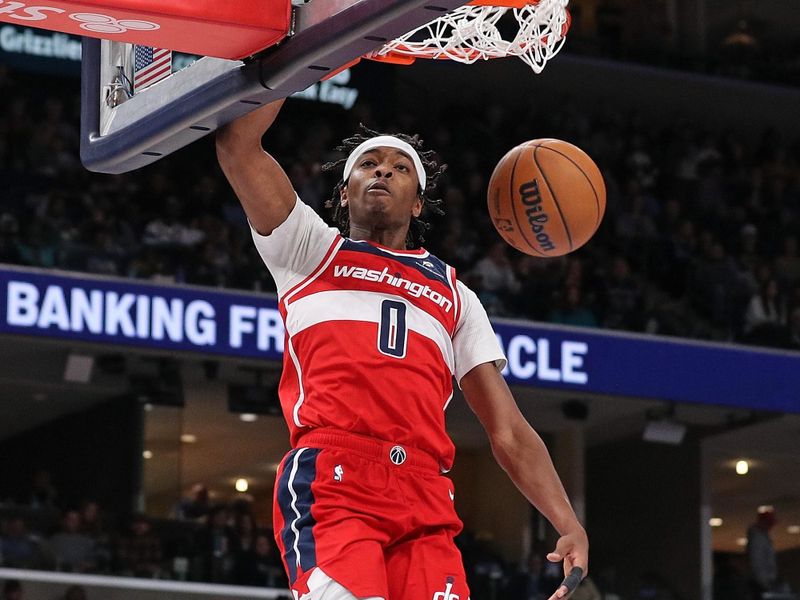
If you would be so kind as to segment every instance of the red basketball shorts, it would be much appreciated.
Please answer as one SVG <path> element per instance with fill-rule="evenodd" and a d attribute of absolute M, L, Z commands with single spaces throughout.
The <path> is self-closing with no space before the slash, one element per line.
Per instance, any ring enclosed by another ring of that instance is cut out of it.
<path fill-rule="evenodd" d="M 314 569 L 318 568 L 357 597 L 380 597 L 386 600 L 468 600 L 469 594 L 460 553 L 452 542 L 463 526 L 454 509 L 452 481 L 440 474 L 436 460 L 422 451 L 340 431 L 316 429 L 302 437 L 297 447 L 286 455 L 278 471 L 275 489 L 274 518 L 275 535 L 292 588 L 300 596 L 308 592 L 307 581 Z"/>

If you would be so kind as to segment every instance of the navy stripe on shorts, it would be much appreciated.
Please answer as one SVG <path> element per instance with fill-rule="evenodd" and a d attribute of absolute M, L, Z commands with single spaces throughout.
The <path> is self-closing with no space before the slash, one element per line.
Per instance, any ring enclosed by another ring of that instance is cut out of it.
<path fill-rule="evenodd" d="M 284 469 L 279 480 L 278 501 L 284 521 L 281 537 L 285 548 L 285 558 L 289 572 L 290 584 L 294 584 L 298 575 L 298 565 L 302 572 L 307 572 L 316 566 L 316 555 L 313 529 L 315 522 L 311 512 L 314 501 L 311 485 L 316 475 L 316 461 L 320 449 L 300 448 L 289 453 L 284 462 Z"/>

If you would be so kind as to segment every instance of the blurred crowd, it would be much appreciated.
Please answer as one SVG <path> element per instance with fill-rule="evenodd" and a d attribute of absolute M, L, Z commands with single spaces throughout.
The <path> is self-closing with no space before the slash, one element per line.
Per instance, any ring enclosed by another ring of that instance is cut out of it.
<path fill-rule="evenodd" d="M 418 132 L 449 166 L 438 191 L 445 202 L 446 217 L 435 217 L 425 246 L 458 269 L 461 278 L 476 291 L 491 315 L 569 324 L 800 349 L 800 142 L 782 139 L 778 130 L 765 130 L 759 140 L 746 139 L 735 130 L 715 131 L 678 114 L 664 127 L 655 127 L 645 113 L 630 113 L 613 106 L 584 106 L 565 97 L 554 110 L 513 111 L 501 105 L 432 107 L 426 111 L 360 103 L 349 112 L 300 100 L 290 101 L 264 143 L 286 169 L 301 198 L 321 211 L 338 178 L 321 172 L 321 165 L 340 156 L 331 150 L 361 122 L 386 131 Z M 254 250 L 243 213 L 216 164 L 212 141 L 207 139 L 140 171 L 118 176 L 89 174 L 78 159 L 78 104 L 74 94 L 45 93 L 0 67 L 0 183 L 4 187 L 0 207 L 0 262 L 161 281 L 265 291 L 274 291 L 274 283 Z M 602 169 L 608 192 L 607 211 L 599 232 L 584 248 L 560 259 L 543 259 L 522 255 L 499 240 L 485 210 L 485 189 L 495 163 L 510 147 L 529 137 L 559 137 L 586 149 Z"/>
<path fill-rule="evenodd" d="M 800 83 L 800 68 L 798 38 L 792 33 L 796 26 L 786 20 L 786 13 L 780 11 L 780 3 L 736 3 L 735 11 L 722 3 L 705 5 L 703 17 L 690 25 L 684 21 L 691 14 L 692 6 L 659 0 L 644 3 L 627 0 L 570 0 L 569 9 L 572 19 L 567 46 L 568 51 L 593 57 L 601 56 L 621 60 L 746 79 L 796 85 Z"/>
<path fill-rule="evenodd" d="M 211 496 L 204 485 L 197 483 L 176 507 L 171 519 L 155 519 L 139 513 L 119 520 L 94 501 L 85 502 L 82 506 L 61 508 L 51 502 L 56 496 L 44 493 L 46 488 L 35 489 L 29 504 L 11 503 L 0 506 L 0 567 L 171 580 L 189 581 L 287 589 L 288 584 L 271 530 L 260 527 L 249 499 L 243 495 L 234 501 L 222 502 Z M 542 553 L 533 552 L 528 560 L 515 565 L 504 560 L 495 549 L 490 535 L 464 532 L 456 540 L 463 556 L 473 597 L 489 600 L 544 600 L 552 595 L 563 578 L 561 565 L 545 561 Z M 573 597 L 577 600 L 612 600 L 619 597 L 613 593 L 614 579 L 601 577 L 599 581 L 587 580 Z M 1 600 L 25 600 L 23 584 L 7 580 Z M 85 600 L 92 595 L 78 585 L 65 590 L 64 600 Z M 606 592 L 601 597 L 598 585 L 602 585 Z"/>
<path fill-rule="evenodd" d="M 97 502 L 87 501 L 82 506 L 61 508 L 53 504 L 38 502 L 34 496 L 30 505 L 5 504 L 0 511 L 0 565 L 7 568 L 38 569 L 75 573 L 107 574 L 154 579 L 171 579 L 287 589 L 287 583 L 271 530 L 259 526 L 250 502 L 245 500 L 228 503 L 212 503 L 205 488 L 200 485 L 176 510 L 173 519 L 154 519 L 140 513 L 119 519 L 103 509 Z"/>
<path fill-rule="evenodd" d="M 242 585 L 287 589 L 287 582 L 272 531 L 259 525 L 251 499 L 243 494 L 233 500 L 224 501 L 210 493 L 205 485 L 197 482 L 175 507 L 171 519 L 153 519 L 141 513 L 119 518 L 95 501 L 86 501 L 80 507 L 60 506 L 58 493 L 43 470 L 36 474 L 28 502 L 15 501 L 0 505 L 0 566 L 8 568 L 42 569 L 73 573 L 117 575 L 132 577 Z M 527 565 L 509 564 L 494 550 L 491 536 L 465 533 L 456 539 L 463 555 L 474 596 L 486 600 L 542 600 L 553 593 L 563 577 L 560 566 L 543 560 L 542 555 L 534 553 Z M 587 595 L 583 600 L 599 600 L 599 596 Z"/>

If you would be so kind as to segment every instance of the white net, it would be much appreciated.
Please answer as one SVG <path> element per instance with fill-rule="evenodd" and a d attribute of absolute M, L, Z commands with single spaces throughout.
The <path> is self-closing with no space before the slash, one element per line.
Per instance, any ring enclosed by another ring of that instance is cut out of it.
<path fill-rule="evenodd" d="M 463 6 L 428 23 L 387 44 L 372 56 L 378 59 L 396 59 L 413 58 L 448 59 L 469 64 L 482 60 L 512 56 L 518 57 L 526 63 L 537 73 L 541 72 L 548 60 L 557 54 L 563 45 L 569 24 L 569 18 L 566 8 L 569 0 L 540 0 L 519 7 L 488 5 L 471 5 Z M 503 0 L 499 0 L 496 4 L 503 4 Z M 511 19 L 516 19 L 516 25 Z"/>

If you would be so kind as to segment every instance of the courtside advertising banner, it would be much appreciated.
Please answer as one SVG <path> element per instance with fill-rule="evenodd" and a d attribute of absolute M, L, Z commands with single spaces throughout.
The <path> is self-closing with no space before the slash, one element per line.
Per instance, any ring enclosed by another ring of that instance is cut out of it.
<path fill-rule="evenodd" d="M 0 332 L 87 342 L 160 349 L 166 351 L 182 351 L 279 360 L 283 353 L 284 330 L 275 299 L 271 296 L 241 293 L 237 294 L 192 287 L 155 285 L 134 281 L 2 269 L 0 273 Z"/>
<path fill-rule="evenodd" d="M 800 413 L 800 353 L 728 344 L 718 344 L 682 339 L 613 332 L 607 330 L 575 328 L 499 320 L 494 320 L 493 325 L 508 359 L 504 374 L 509 383 L 632 397 Z"/>
<path fill-rule="evenodd" d="M 510 384 L 603 394 L 800 413 L 800 353 L 586 329 L 572 328 L 499 319 L 492 323 L 509 362 L 503 373 Z M 274 296 L 176 285 L 158 285 L 137 281 L 48 272 L 8 267 L 0 269 L 0 333 L 209 355 L 280 360 L 283 352 L 284 330 Z"/>

